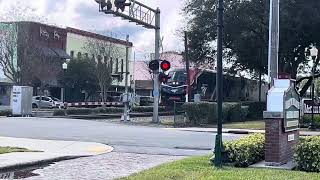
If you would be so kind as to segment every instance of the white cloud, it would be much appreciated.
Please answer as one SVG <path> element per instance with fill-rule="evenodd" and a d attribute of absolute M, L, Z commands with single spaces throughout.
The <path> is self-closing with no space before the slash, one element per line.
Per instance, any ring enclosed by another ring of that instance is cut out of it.
<path fill-rule="evenodd" d="M 107 15 L 98 12 L 98 6 L 94 0 L 35 0 L 31 1 L 19 0 L 8 0 L 4 1 L 0 1 L 0 21 L 9 20 L 11 21 L 17 18 L 17 16 L 25 16 L 21 18 L 17 20 L 39 20 L 34 18 L 39 16 L 40 20 L 46 20 L 51 24 L 59 25 L 63 27 L 68 26 L 88 30 L 94 29 L 98 31 L 111 31 L 116 28 L 118 33 L 120 30 L 120 36 L 125 37 L 125 35 L 121 33 L 121 29 L 128 29 L 132 30 L 131 39 L 134 45 L 139 52 L 143 51 L 147 54 L 154 51 L 154 30 L 150 30 L 139 27 L 132 23 L 125 21 L 120 18 L 116 18 L 111 15 Z M 183 42 L 177 35 L 177 29 L 182 27 L 182 19 L 180 15 L 180 10 L 184 1 L 178 0 L 141 0 L 139 1 L 151 7 L 159 7 L 161 10 L 161 36 L 164 36 L 164 41 L 163 43 L 165 51 L 172 50 L 182 50 Z M 11 14 L 17 14 L 13 18 Z M 7 18 L 3 16 L 7 14 Z"/>

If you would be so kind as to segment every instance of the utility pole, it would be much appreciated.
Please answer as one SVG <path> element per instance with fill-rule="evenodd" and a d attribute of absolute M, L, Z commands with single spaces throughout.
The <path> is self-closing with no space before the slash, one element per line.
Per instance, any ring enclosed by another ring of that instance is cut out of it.
<path fill-rule="evenodd" d="M 222 57 L 223 45 L 222 47 L 223 41 L 223 13 L 224 9 L 223 4 L 223 0 L 219 0 L 218 2 L 218 6 L 217 19 L 218 17 L 217 26 L 217 75 L 216 80 L 217 80 L 216 84 L 217 88 L 217 102 L 218 120 L 217 125 L 218 123 L 215 145 L 215 152 L 214 163 L 216 167 L 222 167 L 222 151 L 223 147 L 222 136 L 222 106 L 223 96 L 222 87 L 223 83 L 222 68 Z"/>
<path fill-rule="evenodd" d="M 189 69 L 190 65 L 189 60 L 188 43 L 188 35 L 186 30 L 185 32 L 185 57 L 186 65 L 187 81 L 187 89 L 186 102 L 190 102 L 191 101 L 190 86 L 190 74 Z"/>
<path fill-rule="evenodd" d="M 125 98 L 124 105 L 125 103 L 124 111 L 124 115 L 122 116 L 124 116 L 123 120 L 126 121 L 130 121 L 129 115 L 128 111 L 129 113 L 129 102 L 128 85 L 128 79 L 129 71 L 128 73 L 129 63 L 129 45 L 128 47 L 129 41 L 129 35 L 127 35 L 126 38 L 127 45 L 126 46 L 126 64 L 125 81 L 125 97 L 122 98 Z"/>
<path fill-rule="evenodd" d="M 153 90 L 154 99 L 153 114 L 153 118 L 152 122 L 157 123 L 159 123 L 158 109 L 159 105 L 159 98 L 160 94 L 159 85 L 159 70 L 153 72 L 154 76 L 153 75 L 154 87 L 154 92 Z M 155 60 L 161 61 L 160 60 L 160 38 L 161 40 L 160 33 L 160 10 L 161 9 L 157 8 L 155 14 L 155 53 Z"/>
<path fill-rule="evenodd" d="M 268 80 L 271 86 L 273 85 L 274 79 L 275 78 L 277 78 L 278 74 L 278 63 L 279 43 L 279 0 L 270 0 L 270 12 L 269 31 L 269 38 L 268 67 Z"/>

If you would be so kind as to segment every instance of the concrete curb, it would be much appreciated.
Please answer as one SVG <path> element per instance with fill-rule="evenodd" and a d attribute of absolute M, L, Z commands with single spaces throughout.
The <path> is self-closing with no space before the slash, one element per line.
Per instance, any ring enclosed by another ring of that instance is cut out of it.
<path fill-rule="evenodd" d="M 252 130 L 242 129 L 244 130 L 236 129 L 229 129 L 227 130 L 222 130 L 223 133 L 236 134 L 247 134 L 260 133 L 265 134 L 265 131 L 263 130 Z M 217 131 L 215 130 L 208 130 L 202 129 L 204 130 L 199 129 L 195 129 L 181 128 L 183 129 L 175 128 L 167 128 L 165 129 L 170 129 L 182 131 L 196 132 L 209 133 L 217 133 Z M 300 136 L 320 136 L 320 132 L 314 132 L 300 131 Z"/>
<path fill-rule="evenodd" d="M 34 166 L 44 166 L 53 163 L 66 160 L 70 160 L 85 157 L 90 157 L 88 156 L 61 156 L 63 157 L 50 158 L 42 160 L 29 162 L 16 164 L 14 165 L 9 165 L 4 167 L 0 167 L 0 172 L 9 171 L 14 171 L 20 169 L 22 169 Z"/>
<path fill-rule="evenodd" d="M 109 153 L 115 149 L 113 147 L 105 144 L 92 142 L 67 141 L 55 140 L 44 140 L 34 139 L 20 138 L 4 137 L 0 137 L 0 146 L 5 147 L 18 147 L 25 148 L 30 150 L 34 150 L 37 152 L 14 152 L 10 153 L 0 154 L 0 172 L 2 171 L 21 168 L 25 168 L 31 166 L 39 166 L 48 164 L 54 162 L 65 160 L 98 155 Z"/>

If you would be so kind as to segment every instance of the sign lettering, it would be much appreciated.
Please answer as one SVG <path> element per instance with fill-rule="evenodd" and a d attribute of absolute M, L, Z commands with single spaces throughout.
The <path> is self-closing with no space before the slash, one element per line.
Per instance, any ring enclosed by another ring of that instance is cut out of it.
<path fill-rule="evenodd" d="M 293 85 L 285 92 L 284 97 L 284 105 L 283 103 L 284 111 L 284 128 L 285 132 L 287 132 L 295 130 L 299 128 L 300 109 L 300 97 L 296 90 L 294 86 Z"/>

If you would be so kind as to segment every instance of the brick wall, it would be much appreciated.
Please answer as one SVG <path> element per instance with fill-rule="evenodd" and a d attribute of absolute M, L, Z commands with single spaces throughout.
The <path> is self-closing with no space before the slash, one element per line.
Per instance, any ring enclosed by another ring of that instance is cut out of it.
<path fill-rule="evenodd" d="M 276 166 L 284 164 L 292 160 L 293 157 L 294 147 L 298 142 L 299 136 L 299 131 L 288 132 L 284 132 L 283 127 L 283 123 L 284 123 L 283 119 L 265 119 L 266 123 L 265 127 L 266 133 L 266 139 L 265 160 L 267 165 Z M 292 135 L 293 133 L 294 137 L 294 140 L 289 142 L 288 139 L 288 135 Z"/>

